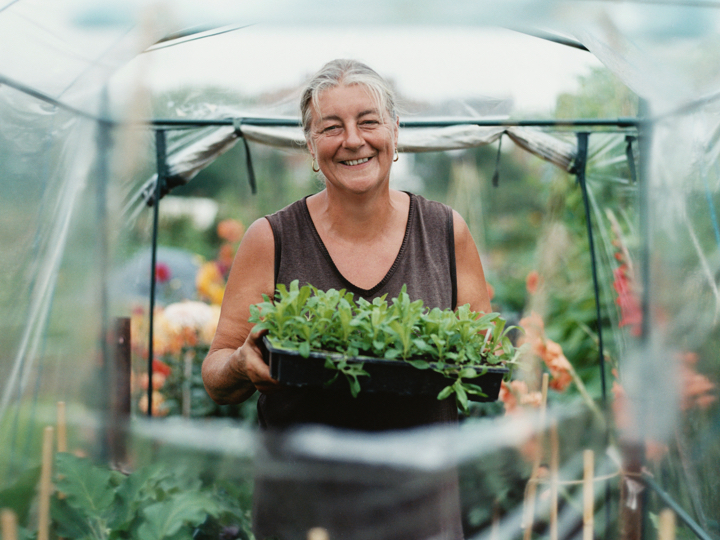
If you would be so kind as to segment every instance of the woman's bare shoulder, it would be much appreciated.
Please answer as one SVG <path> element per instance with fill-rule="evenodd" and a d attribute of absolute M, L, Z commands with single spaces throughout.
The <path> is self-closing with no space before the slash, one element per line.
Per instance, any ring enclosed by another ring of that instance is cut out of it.
<path fill-rule="evenodd" d="M 270 224 L 267 218 L 263 217 L 256 220 L 249 226 L 244 235 L 241 244 L 249 244 L 254 247 L 262 249 L 268 247 L 274 248 L 274 235 Z"/>

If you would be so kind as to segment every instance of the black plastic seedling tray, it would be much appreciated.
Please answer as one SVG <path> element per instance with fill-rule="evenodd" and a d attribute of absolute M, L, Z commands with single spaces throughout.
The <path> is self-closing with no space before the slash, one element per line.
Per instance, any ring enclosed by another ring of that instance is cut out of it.
<path fill-rule="evenodd" d="M 422 370 L 402 361 L 363 357 L 349 359 L 348 362 L 363 362 L 363 368 L 370 375 L 359 377 L 361 392 L 382 393 L 401 395 L 436 395 L 453 381 L 430 369 Z M 326 387 L 326 383 L 332 380 L 338 371 L 325 368 L 325 358 L 343 358 L 339 354 L 311 351 L 309 358 L 303 358 L 298 351 L 275 348 L 265 336 L 263 340 L 264 347 L 263 354 L 265 361 L 269 366 L 272 377 L 285 385 L 299 387 L 325 387 L 329 390 L 350 391 L 342 375 L 334 382 Z M 508 372 L 507 368 L 490 366 L 486 373 L 469 381 L 481 387 L 486 396 L 468 394 L 470 401 L 485 402 L 497 400 L 503 376 Z"/>

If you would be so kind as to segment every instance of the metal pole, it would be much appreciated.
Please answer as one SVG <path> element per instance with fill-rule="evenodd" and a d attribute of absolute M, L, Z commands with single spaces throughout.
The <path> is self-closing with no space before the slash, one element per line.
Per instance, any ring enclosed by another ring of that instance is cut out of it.
<path fill-rule="evenodd" d="M 643 479 L 647 486 L 654 490 L 658 495 L 678 516 L 693 532 L 696 536 L 702 540 L 713 540 L 709 534 L 702 529 L 698 523 L 694 521 L 690 515 L 667 493 L 656 483 L 648 473 L 643 473 Z"/>
<path fill-rule="evenodd" d="M 151 270 L 149 320 L 148 357 L 148 383 L 147 396 L 148 402 L 147 415 L 152 418 L 153 376 L 153 364 L 154 348 L 153 344 L 154 334 L 154 317 L 156 284 L 157 244 L 159 217 L 159 206 L 161 197 L 161 193 L 164 186 L 167 173 L 166 152 L 166 132 L 160 128 L 156 133 L 157 178 L 154 193 L 153 218 L 153 227 L 151 253 Z"/>
<path fill-rule="evenodd" d="M 597 261 L 595 252 L 590 205 L 586 180 L 586 171 L 588 148 L 589 133 L 580 131 L 577 135 L 577 140 L 578 146 L 575 170 L 577 180 L 580 185 L 583 196 L 591 262 L 596 312 L 598 340 L 599 353 L 598 364 L 600 370 L 603 408 L 607 406 L 607 394 L 604 355 L 604 347 L 601 314 L 601 307 L 597 266 Z"/>
<path fill-rule="evenodd" d="M 98 153 L 97 172 L 96 210 L 99 224 L 98 263 L 100 276 L 99 297 L 100 321 L 100 342 L 102 363 L 101 368 L 101 383 L 106 390 L 112 383 L 112 378 L 114 355 L 110 345 L 111 334 L 109 322 L 108 280 L 109 262 L 109 228 L 107 202 L 107 186 L 109 179 L 108 156 L 111 143 L 110 132 L 112 125 L 100 121 L 97 125 L 97 149 Z M 103 428 L 100 447 L 100 457 L 104 462 L 109 454 L 109 433 L 112 428 L 111 400 L 109 391 L 102 391 L 103 421 Z M 100 97 L 100 117 L 105 116 L 109 110 L 107 87 L 104 87 Z"/>
<path fill-rule="evenodd" d="M 400 127 L 415 128 L 446 127 L 458 125 L 473 125 L 489 127 L 599 127 L 636 128 L 638 124 L 638 118 L 596 119 L 564 119 L 560 120 L 542 119 L 514 120 L 468 118 L 455 118 L 453 119 L 427 119 L 401 120 Z M 240 124 L 245 125 L 285 127 L 297 127 L 301 125 L 299 118 L 244 117 L 243 118 L 205 119 L 154 119 L 148 122 L 152 127 L 172 129 L 192 128 L 212 126 L 231 126 Z"/>
<path fill-rule="evenodd" d="M 594 244 L 594 239 L 586 176 L 589 136 L 589 132 L 578 132 L 577 137 L 578 148 L 574 171 L 582 192 L 586 221 L 592 272 L 598 336 L 598 365 L 600 370 L 603 412 L 607 412 L 607 396 L 606 373 L 604 358 L 604 345 L 602 328 L 601 305 L 597 267 L 597 262 Z M 611 519 L 610 507 L 612 498 L 609 484 L 605 485 L 605 526 L 607 531 L 610 527 Z M 610 437 L 609 426 L 606 422 L 606 445 L 609 445 Z"/>

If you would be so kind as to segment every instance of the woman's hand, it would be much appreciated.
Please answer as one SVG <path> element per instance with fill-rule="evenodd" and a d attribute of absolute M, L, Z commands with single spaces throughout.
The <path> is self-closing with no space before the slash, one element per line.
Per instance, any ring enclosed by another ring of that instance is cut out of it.
<path fill-rule="evenodd" d="M 213 400 L 220 404 L 239 403 L 246 400 L 257 390 L 264 393 L 269 393 L 279 389 L 280 383 L 271 377 L 269 367 L 263 360 L 260 344 L 262 337 L 267 331 L 262 330 L 257 332 L 250 332 L 242 346 L 235 349 L 223 349 L 214 351 L 208 355 L 203 363 L 203 378 L 207 392 Z"/>
<path fill-rule="evenodd" d="M 281 386 L 279 382 L 271 377 L 269 367 L 265 362 L 262 356 L 262 352 L 260 346 L 262 336 L 266 334 L 268 330 L 261 330 L 257 332 L 252 332 L 248 335 L 244 344 L 234 352 L 229 361 L 232 363 L 239 379 L 249 381 L 258 391 L 266 393 L 275 391 Z"/>

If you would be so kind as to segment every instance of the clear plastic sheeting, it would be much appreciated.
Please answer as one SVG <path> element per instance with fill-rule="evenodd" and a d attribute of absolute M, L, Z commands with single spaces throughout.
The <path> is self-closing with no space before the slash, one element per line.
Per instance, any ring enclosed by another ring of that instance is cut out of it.
<path fill-rule="evenodd" d="M 239 139 L 238 131 L 246 141 L 281 148 L 304 150 L 307 143 L 300 128 L 259 126 L 236 119 L 234 123 L 236 127 L 221 126 L 183 134 L 175 138 L 167 159 L 168 190 L 187 183 L 206 167 L 236 144 Z M 457 125 L 438 128 L 402 128 L 399 134 L 398 151 L 412 153 L 468 149 L 493 143 L 505 134 L 514 142 L 526 150 L 566 170 L 571 170 L 577 152 L 572 144 L 538 130 L 516 127 L 485 127 L 473 125 Z M 141 196 L 132 198 L 131 204 L 141 200 L 150 204 L 152 200 L 157 178 L 157 173 L 142 186 Z"/>
<path fill-rule="evenodd" d="M 173 3 L 16 0 L 0 4 L 0 270 L 0 507 L 12 509 L 24 539 L 50 524 L 48 538 L 260 538 L 272 516 L 259 516 L 252 503 L 269 494 L 289 509 L 280 525 L 288 539 L 328 533 L 330 538 L 641 538 L 673 533 L 682 538 L 720 537 L 720 424 L 718 343 L 720 316 L 720 51 L 720 9 L 712 2 L 475 1 L 452 4 L 421 0 L 409 13 L 386 2 L 370 2 L 360 15 L 352 4 Z M 550 112 L 538 94 L 556 79 L 547 46 L 581 79 L 601 64 L 608 87 L 553 86 L 553 96 L 583 94 L 585 118 L 619 119 L 629 113 L 613 109 L 613 82 L 620 80 L 640 98 L 637 124 L 568 124 L 533 129 L 507 125 L 401 129 L 397 173 L 421 195 L 452 203 L 467 220 L 477 241 L 498 311 L 523 328 L 513 336 L 525 348 L 519 365 L 495 402 L 474 404 L 457 425 L 383 433 L 350 433 L 317 426 L 276 434 L 258 430 L 254 397 L 239 407 L 211 402 L 198 372 L 217 322 L 223 279 L 246 225 L 317 188 L 299 128 L 241 124 L 199 129 L 167 128 L 169 177 L 176 177 L 180 197 L 216 198 L 211 226 L 194 226 L 191 210 L 179 217 L 159 212 L 160 251 L 155 269 L 148 267 L 154 212 L 145 203 L 156 170 L 153 119 L 296 118 L 298 85 L 326 60 L 356 54 L 394 82 L 407 112 L 400 119 L 525 120 L 537 111 L 546 122 Z M 449 68 L 478 89 L 430 97 L 431 81 Z M 309 21 L 322 45 L 299 47 L 281 42 L 281 33 Z M 138 293 L 154 271 L 157 282 L 153 358 L 148 358 L 149 299 Z M 258 196 L 246 190 L 247 157 L 237 150 L 238 128 L 251 146 Z M 407 42 L 420 59 L 421 85 L 396 61 Z M 225 76 L 207 81 L 190 62 L 195 46 Z M 474 35 L 487 32 L 504 45 L 467 51 Z M 243 72 L 232 58 L 261 56 L 265 64 Z M 229 81 L 264 77 L 275 86 L 231 85 Z M 584 47 L 585 51 L 533 37 L 533 33 Z M 221 183 L 230 174 L 246 181 L 240 188 Z M 175 253 L 188 267 L 182 272 L 166 253 Z M 512 63 L 513 38 L 525 48 Z M 354 35 L 359 47 L 336 37 Z M 574 65 L 578 54 L 596 59 Z M 164 37 L 166 46 L 145 52 Z"/>

